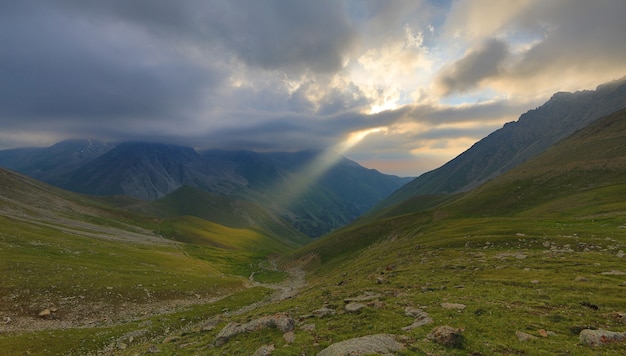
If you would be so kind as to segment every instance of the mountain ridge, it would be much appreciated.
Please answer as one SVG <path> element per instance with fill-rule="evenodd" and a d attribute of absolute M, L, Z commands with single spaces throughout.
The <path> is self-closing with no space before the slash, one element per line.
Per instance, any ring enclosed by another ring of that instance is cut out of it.
<path fill-rule="evenodd" d="M 552 145 L 595 120 L 618 110 L 626 106 L 626 77 L 599 85 L 593 90 L 585 90 L 572 93 L 557 92 L 544 104 L 521 115 L 517 121 L 510 122 L 477 142 L 470 148 L 442 166 L 419 176 L 376 206 L 380 208 L 392 205 L 412 196 L 455 193 L 469 190 L 503 173 L 533 157 Z"/>

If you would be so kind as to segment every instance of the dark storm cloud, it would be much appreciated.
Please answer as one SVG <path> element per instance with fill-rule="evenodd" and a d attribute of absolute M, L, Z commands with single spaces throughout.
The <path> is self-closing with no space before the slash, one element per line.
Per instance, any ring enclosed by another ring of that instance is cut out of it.
<path fill-rule="evenodd" d="M 481 46 L 469 52 L 466 56 L 442 70 L 438 79 L 439 83 L 442 87 L 445 95 L 455 92 L 463 92 L 474 88 L 483 80 L 489 77 L 497 75 L 500 71 L 500 66 L 507 57 L 509 51 L 506 43 L 497 39 L 489 39 Z"/>
<path fill-rule="evenodd" d="M 189 124 L 203 114 L 203 110 L 216 105 L 215 100 L 229 100 L 215 90 L 222 90 L 223 81 L 236 69 L 227 66 L 234 57 L 254 67 L 298 74 L 311 70 L 318 72 L 332 72 L 341 67 L 344 52 L 349 46 L 352 34 L 342 7 L 331 1 L 160 1 L 79 1 L 63 0 L 40 2 L 26 0 L 0 4 L 0 115 L 5 127 L 44 122 L 51 126 L 79 129 L 87 121 L 98 121 L 101 131 L 121 132 L 148 123 L 165 124 L 169 121 Z M 284 91 L 281 98 L 252 98 L 264 105 L 286 101 Z M 108 131 L 103 121 L 113 126 Z"/>
<path fill-rule="evenodd" d="M 155 35 L 201 47 L 217 46 L 222 50 L 237 57 L 250 65 L 270 69 L 302 71 L 308 69 L 323 72 L 333 72 L 341 67 L 344 55 L 353 40 L 354 34 L 341 4 L 330 0 L 308 1 L 299 0 L 295 1 L 270 0 L 264 1 L 236 0 L 213 0 L 209 1 L 191 0 L 168 1 L 164 0 L 144 0 L 128 1 L 122 0 L 104 1 L 58 0 L 69 11 L 74 11 L 92 18 L 107 21 L 123 21 L 143 29 Z"/>
<path fill-rule="evenodd" d="M 203 91 L 217 85 L 222 78 L 217 72 L 197 67 L 174 53 L 161 53 L 158 60 L 151 58 L 148 44 L 127 42 L 123 39 L 112 42 L 101 30 L 88 22 L 46 6 L 31 6 L 29 2 L 25 2 L 23 7 L 0 12 L 0 64 L 2 80 L 0 80 L 0 114 L 4 122 L 22 123 L 24 118 L 35 121 L 68 120 L 88 121 L 105 120 L 117 122 L 128 120 L 149 120 L 175 116 L 181 107 L 194 107 Z"/>

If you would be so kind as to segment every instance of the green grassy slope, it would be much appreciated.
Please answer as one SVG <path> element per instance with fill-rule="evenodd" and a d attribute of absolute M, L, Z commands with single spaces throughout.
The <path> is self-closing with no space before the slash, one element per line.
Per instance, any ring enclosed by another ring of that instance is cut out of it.
<path fill-rule="evenodd" d="M 162 333 L 174 327 L 182 327 L 177 315 L 188 322 L 215 314 L 214 306 L 206 304 L 226 296 L 233 296 L 218 311 L 226 307 L 243 306 L 268 296 L 266 288 L 250 288 L 248 278 L 270 254 L 284 254 L 293 250 L 293 244 L 262 229 L 231 228 L 196 217 L 155 218 L 135 214 L 114 208 L 111 199 L 93 198 L 57 189 L 7 170 L 0 170 L 0 295 L 0 349 L 9 354 L 22 354 L 27 351 L 36 354 L 92 353 L 115 337 L 138 328 L 145 329 L 138 321 L 154 315 L 169 315 L 161 318 L 154 317 L 150 329 L 154 333 Z M 40 317 L 39 312 L 52 311 L 48 317 Z M 192 314 L 185 306 L 197 312 Z"/>
<path fill-rule="evenodd" d="M 309 241 L 310 239 L 295 229 L 287 222 L 255 203 L 240 200 L 230 197 L 217 195 L 189 186 L 184 186 L 158 200 L 134 205 L 129 208 L 151 216 L 173 217 L 186 216 L 193 216 L 232 228 L 242 228 L 255 230 L 281 238 L 285 243 L 295 247 L 300 246 Z"/>

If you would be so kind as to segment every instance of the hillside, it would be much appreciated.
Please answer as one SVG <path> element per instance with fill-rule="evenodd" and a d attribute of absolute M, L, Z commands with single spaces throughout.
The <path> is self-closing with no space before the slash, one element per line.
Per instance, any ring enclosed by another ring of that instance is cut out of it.
<path fill-rule="evenodd" d="M 263 269 L 259 264 L 266 264 L 266 256 L 287 253 L 297 246 L 298 240 L 287 241 L 259 227 L 252 229 L 227 227 L 198 218 L 190 217 L 153 218 L 114 208 L 109 199 L 99 199 L 61 190 L 8 170 L 0 169 L 0 282 L 3 287 L 0 291 L 1 343 L 6 342 L 6 331 L 36 332 L 49 329 L 53 330 L 79 328 L 80 334 L 106 338 L 123 334 L 120 323 L 127 323 L 139 317 L 175 311 L 182 305 L 191 306 L 205 304 L 218 298 L 240 293 L 256 300 L 268 296 L 264 288 L 250 289 L 249 274 Z M 47 344 L 48 350 L 65 350 L 69 347 L 80 353 L 104 344 L 77 344 L 75 338 L 65 338 Z M 11 339 L 0 348 L 9 353 L 28 349 L 18 339 Z"/>
<path fill-rule="evenodd" d="M 217 195 L 196 188 L 184 186 L 162 198 L 151 202 L 137 202 L 125 208 L 151 216 L 166 217 L 193 216 L 231 228 L 259 229 L 280 238 L 285 242 L 291 243 L 295 247 L 310 241 L 306 236 L 294 228 L 286 221 L 270 212 L 257 204 L 225 196 Z"/>
<path fill-rule="evenodd" d="M 441 167 L 423 174 L 379 204 L 379 207 L 390 206 L 412 196 L 454 193 L 469 190 L 513 168 L 540 153 L 555 143 L 599 118 L 626 107 L 626 77 L 619 80 L 598 86 L 595 91 L 583 91 L 572 93 L 559 92 L 553 95 L 551 99 L 541 106 L 520 116 L 518 121 L 509 123 L 476 143 L 472 147 Z"/>

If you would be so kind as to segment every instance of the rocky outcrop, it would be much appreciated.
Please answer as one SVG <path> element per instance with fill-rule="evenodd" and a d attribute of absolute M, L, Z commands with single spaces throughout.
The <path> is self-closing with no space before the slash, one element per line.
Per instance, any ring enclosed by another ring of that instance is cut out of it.
<path fill-rule="evenodd" d="M 448 326 L 439 326 L 430 331 L 432 332 L 428 334 L 428 338 L 441 345 L 451 348 L 463 348 L 464 338 L 462 334 L 462 330 Z"/>
<path fill-rule="evenodd" d="M 606 330 L 600 329 L 596 330 L 586 329 L 580 332 L 579 336 L 579 340 L 581 344 L 592 346 L 599 346 L 607 344 L 622 342 L 626 342 L 626 332 L 614 332 Z"/>
<path fill-rule="evenodd" d="M 231 338 L 242 333 L 247 333 L 269 328 L 275 328 L 285 333 L 295 330 L 296 321 L 286 314 L 275 314 L 277 315 L 266 316 L 256 319 L 245 324 L 241 324 L 233 322 L 227 324 L 218 334 L 214 342 L 216 346 L 222 346 Z"/>
<path fill-rule="evenodd" d="M 411 307 L 407 307 L 405 310 L 405 315 L 416 318 L 415 319 L 414 323 L 401 329 L 405 331 L 409 331 L 415 328 L 430 324 L 434 322 L 432 318 L 424 311 L 420 309 Z"/>
<path fill-rule="evenodd" d="M 317 354 L 317 356 L 352 356 L 376 354 L 381 355 L 388 355 L 404 349 L 404 345 L 396 340 L 394 335 L 386 334 L 377 334 L 375 335 L 365 336 L 342 341 L 331 345 Z"/>

